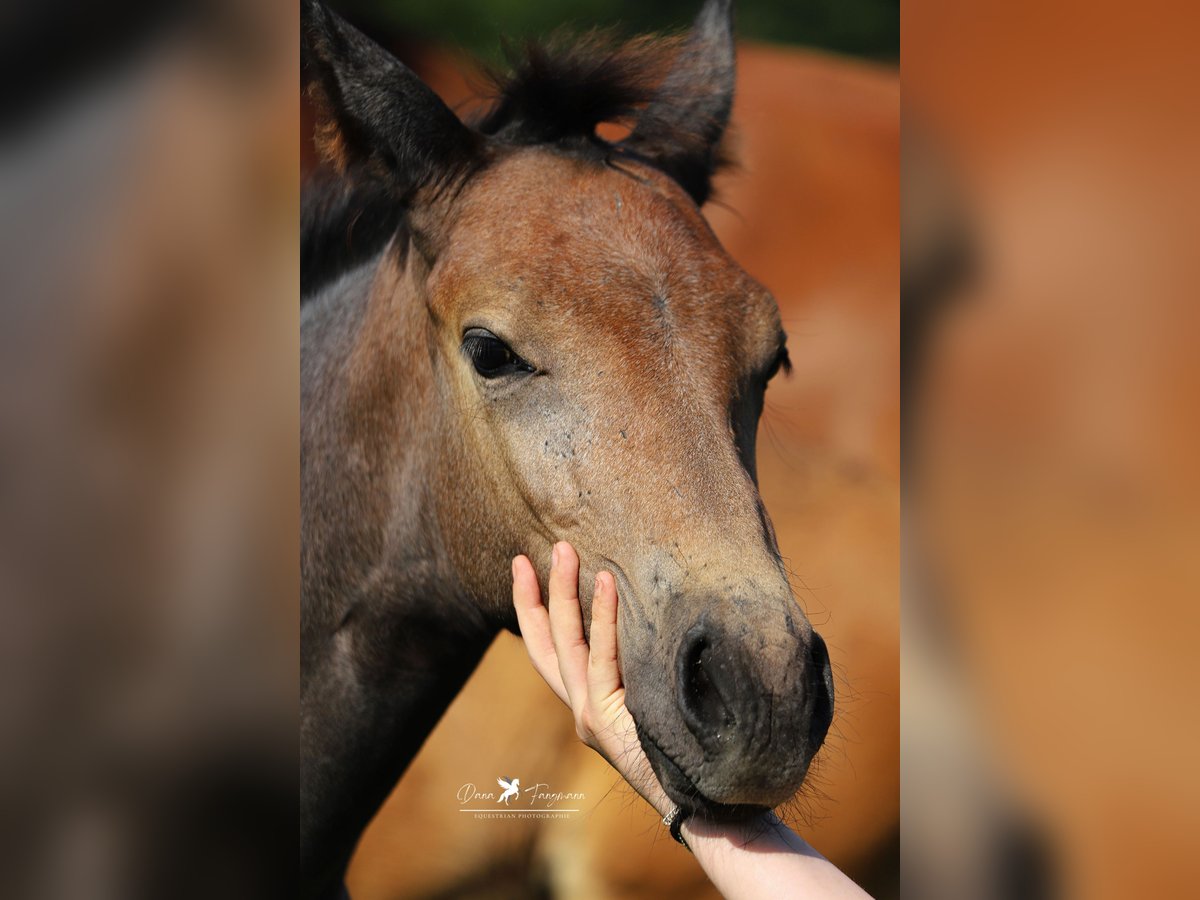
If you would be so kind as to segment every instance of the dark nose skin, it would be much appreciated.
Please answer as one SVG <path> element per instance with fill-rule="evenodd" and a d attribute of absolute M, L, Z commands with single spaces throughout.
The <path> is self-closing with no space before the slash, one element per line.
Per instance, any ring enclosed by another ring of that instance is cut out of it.
<path fill-rule="evenodd" d="M 686 633 L 677 658 L 678 703 L 685 723 L 704 749 L 715 753 L 728 746 L 740 735 L 746 740 L 756 733 L 758 716 L 771 714 L 763 697 L 764 689 L 755 675 L 755 666 L 740 642 L 727 639 L 708 623 L 701 621 Z M 812 631 L 800 682 L 792 700 L 797 706 L 811 702 L 808 732 L 808 752 L 814 754 L 823 741 L 831 723 L 833 708 L 833 681 L 826 644 L 819 635 Z"/>
<path fill-rule="evenodd" d="M 727 641 L 718 646 L 718 636 L 703 622 L 692 627 L 686 634 L 678 656 L 677 682 L 679 693 L 679 704 L 685 723 L 704 747 L 712 749 L 724 740 L 726 735 L 731 737 L 738 722 L 734 711 L 738 703 L 738 677 L 745 661 Z"/>
<path fill-rule="evenodd" d="M 809 743 L 813 753 L 821 746 L 831 724 L 833 715 L 834 693 L 833 677 L 826 644 L 823 639 L 817 632 L 813 631 L 808 670 L 809 689 L 812 693 L 814 700 L 810 723 Z"/>

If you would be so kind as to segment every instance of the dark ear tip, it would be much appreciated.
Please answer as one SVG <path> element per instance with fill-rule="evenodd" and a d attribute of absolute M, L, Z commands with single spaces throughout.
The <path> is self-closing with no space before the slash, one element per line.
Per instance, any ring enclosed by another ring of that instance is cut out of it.
<path fill-rule="evenodd" d="M 706 0 L 697 17 L 698 23 L 703 23 L 706 29 L 713 28 L 732 30 L 734 15 L 734 0 Z"/>
<path fill-rule="evenodd" d="M 301 32 L 302 44 L 313 48 L 327 45 L 332 41 L 336 41 L 338 34 L 345 30 L 340 26 L 345 24 L 336 13 L 319 0 L 301 0 Z"/>
<path fill-rule="evenodd" d="M 325 7 L 317 0 L 301 0 L 301 13 L 300 32 L 302 48 L 311 51 L 314 44 L 328 31 L 328 21 Z"/>
<path fill-rule="evenodd" d="M 709 54 L 716 55 L 723 59 L 732 57 L 735 51 L 735 20 L 733 0 L 707 0 L 694 21 L 691 31 L 690 41 L 704 46 Z"/>
<path fill-rule="evenodd" d="M 319 0 L 301 0 L 300 4 L 301 20 L 301 30 L 302 34 L 306 34 L 314 28 L 319 26 L 323 21 L 324 15 L 324 9 Z"/>

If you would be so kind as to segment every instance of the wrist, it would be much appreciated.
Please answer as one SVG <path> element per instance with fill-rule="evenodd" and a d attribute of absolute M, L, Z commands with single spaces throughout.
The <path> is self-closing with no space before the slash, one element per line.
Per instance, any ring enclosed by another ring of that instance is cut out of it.
<path fill-rule="evenodd" d="M 708 847 L 734 847 L 741 848 L 753 843 L 756 849 L 774 849 L 788 847 L 795 849 L 809 849 L 803 839 L 780 820 L 772 810 L 765 810 L 750 817 L 731 820 L 716 820 L 699 816 L 684 818 L 681 829 L 681 835 L 693 852 L 699 844 Z"/>

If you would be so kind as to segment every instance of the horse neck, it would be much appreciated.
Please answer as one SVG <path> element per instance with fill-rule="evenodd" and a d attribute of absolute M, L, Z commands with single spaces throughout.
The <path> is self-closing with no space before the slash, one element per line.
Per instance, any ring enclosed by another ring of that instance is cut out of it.
<path fill-rule="evenodd" d="M 301 463 L 302 516 L 301 719 L 305 794 L 302 799 L 302 843 L 311 884 L 339 877 L 357 838 L 481 657 L 495 631 L 467 598 L 445 556 L 432 493 L 443 443 L 432 375 L 419 364 L 428 359 L 426 315 L 412 276 L 389 250 L 378 264 L 347 276 L 307 306 L 302 319 L 302 408 Z"/>

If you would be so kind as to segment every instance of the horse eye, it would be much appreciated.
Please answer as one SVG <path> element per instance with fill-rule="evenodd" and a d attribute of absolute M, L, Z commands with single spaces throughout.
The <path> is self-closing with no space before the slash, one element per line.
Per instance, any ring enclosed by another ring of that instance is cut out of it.
<path fill-rule="evenodd" d="M 513 352 L 503 341 L 484 329 L 470 329 L 464 336 L 462 347 L 476 370 L 484 378 L 492 379 L 511 374 L 533 371 L 532 367 Z"/>

